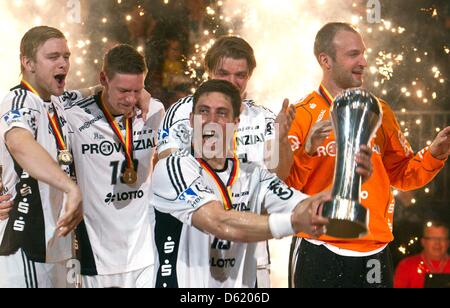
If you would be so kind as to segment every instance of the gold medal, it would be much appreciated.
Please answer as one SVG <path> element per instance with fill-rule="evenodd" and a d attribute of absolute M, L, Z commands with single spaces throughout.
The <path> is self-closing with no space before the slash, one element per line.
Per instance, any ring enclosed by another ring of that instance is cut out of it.
<path fill-rule="evenodd" d="M 118 138 L 120 142 L 124 147 L 124 152 L 127 164 L 127 168 L 125 170 L 122 175 L 122 182 L 130 186 L 134 185 L 138 181 L 137 166 L 137 162 L 134 161 L 133 156 L 133 118 L 123 118 L 124 123 L 126 132 L 125 137 L 123 136 L 120 128 L 114 117 L 113 117 L 108 109 L 104 104 L 101 95 L 97 98 L 99 99 L 98 104 L 100 108 L 104 114 L 111 128 L 114 132 Z"/>
<path fill-rule="evenodd" d="M 64 166 L 71 165 L 73 162 L 73 157 L 69 150 L 63 150 L 58 152 L 58 162 L 62 165 L 66 165 Z"/>
<path fill-rule="evenodd" d="M 137 173 L 134 169 L 130 168 L 127 168 L 123 174 L 123 182 L 128 185 L 132 185 L 136 183 L 138 178 Z"/>
<path fill-rule="evenodd" d="M 57 110 L 52 103 L 53 111 L 53 116 L 48 111 L 47 114 L 50 125 L 52 129 L 52 134 L 54 135 L 57 146 L 58 152 L 57 159 L 60 165 L 67 166 L 73 164 L 73 157 L 71 153 L 68 149 L 63 133 L 61 122 L 62 122 L 57 113 Z M 24 80 L 20 83 L 29 91 L 39 96 L 38 92 L 28 83 Z"/>

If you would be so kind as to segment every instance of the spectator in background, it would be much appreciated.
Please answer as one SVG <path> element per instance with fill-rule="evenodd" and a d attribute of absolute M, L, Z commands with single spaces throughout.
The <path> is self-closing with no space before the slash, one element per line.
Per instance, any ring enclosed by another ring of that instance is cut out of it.
<path fill-rule="evenodd" d="M 398 265 L 394 279 L 394 288 L 424 288 L 425 278 L 428 274 L 450 274 L 450 263 L 448 255 L 449 242 L 449 230 L 444 224 L 436 222 L 425 225 L 421 242 L 423 249 L 422 253 L 406 258 Z"/>
<path fill-rule="evenodd" d="M 126 25 L 129 33 L 128 42 L 131 45 L 136 48 L 143 49 L 151 39 L 157 26 L 157 22 L 151 13 L 146 11 L 140 6 L 136 6 L 131 9 L 129 13 L 126 17 Z"/>
<path fill-rule="evenodd" d="M 188 12 L 189 22 L 189 33 L 190 41 L 196 42 L 200 40 L 204 30 L 204 22 L 206 14 L 205 13 L 207 5 L 207 1 L 203 0 L 188 0 L 184 2 Z"/>
<path fill-rule="evenodd" d="M 185 83 L 189 83 L 189 80 L 185 74 L 186 69 L 184 64 L 182 60 L 182 45 L 179 39 L 175 38 L 170 38 L 167 42 L 166 48 L 164 52 L 164 59 L 162 71 L 162 85 L 164 90 L 168 93 L 174 90 L 176 86 Z"/>

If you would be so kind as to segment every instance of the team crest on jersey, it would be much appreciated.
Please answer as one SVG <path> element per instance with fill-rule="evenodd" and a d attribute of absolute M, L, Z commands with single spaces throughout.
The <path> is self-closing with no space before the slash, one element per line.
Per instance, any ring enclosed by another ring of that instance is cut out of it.
<path fill-rule="evenodd" d="M 311 103 L 310 106 L 310 107 L 313 111 L 317 106 L 317 104 Z"/>
<path fill-rule="evenodd" d="M 172 156 L 175 157 L 189 157 L 190 155 L 190 151 L 186 149 L 179 149 L 178 151 L 173 153 Z"/>
<path fill-rule="evenodd" d="M 189 188 L 181 194 L 179 198 L 177 198 L 181 201 L 183 201 L 186 203 L 190 206 L 194 208 L 204 199 L 203 195 L 199 194 L 191 187 L 192 188 Z"/>
<path fill-rule="evenodd" d="M 181 140 L 183 144 L 189 144 L 191 141 L 191 133 L 189 128 L 184 124 L 180 124 L 175 128 L 174 129 L 175 135 Z"/>
<path fill-rule="evenodd" d="M 60 99 L 66 108 L 74 106 L 78 100 L 79 101 L 81 99 L 76 92 L 71 92 L 65 91 L 61 97 L 60 95 Z"/>

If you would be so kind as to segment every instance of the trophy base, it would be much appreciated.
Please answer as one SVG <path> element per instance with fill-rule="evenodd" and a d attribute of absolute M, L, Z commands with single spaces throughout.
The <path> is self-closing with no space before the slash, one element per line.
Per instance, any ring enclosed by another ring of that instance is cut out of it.
<path fill-rule="evenodd" d="M 368 231 L 367 228 L 367 209 L 357 202 L 352 200 L 339 199 L 335 199 L 332 201 L 326 202 L 323 207 L 322 216 L 330 220 L 326 228 L 326 235 L 338 238 L 350 239 L 355 238 L 360 238 L 366 235 Z"/>

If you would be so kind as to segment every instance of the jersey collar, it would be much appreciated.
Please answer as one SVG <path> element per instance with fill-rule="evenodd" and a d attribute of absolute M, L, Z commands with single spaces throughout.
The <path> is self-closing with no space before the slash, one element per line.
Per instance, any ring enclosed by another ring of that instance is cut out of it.
<path fill-rule="evenodd" d="M 330 107 L 331 107 L 334 101 L 334 98 L 322 83 L 319 88 L 319 92 L 320 94 L 325 100 Z"/>

